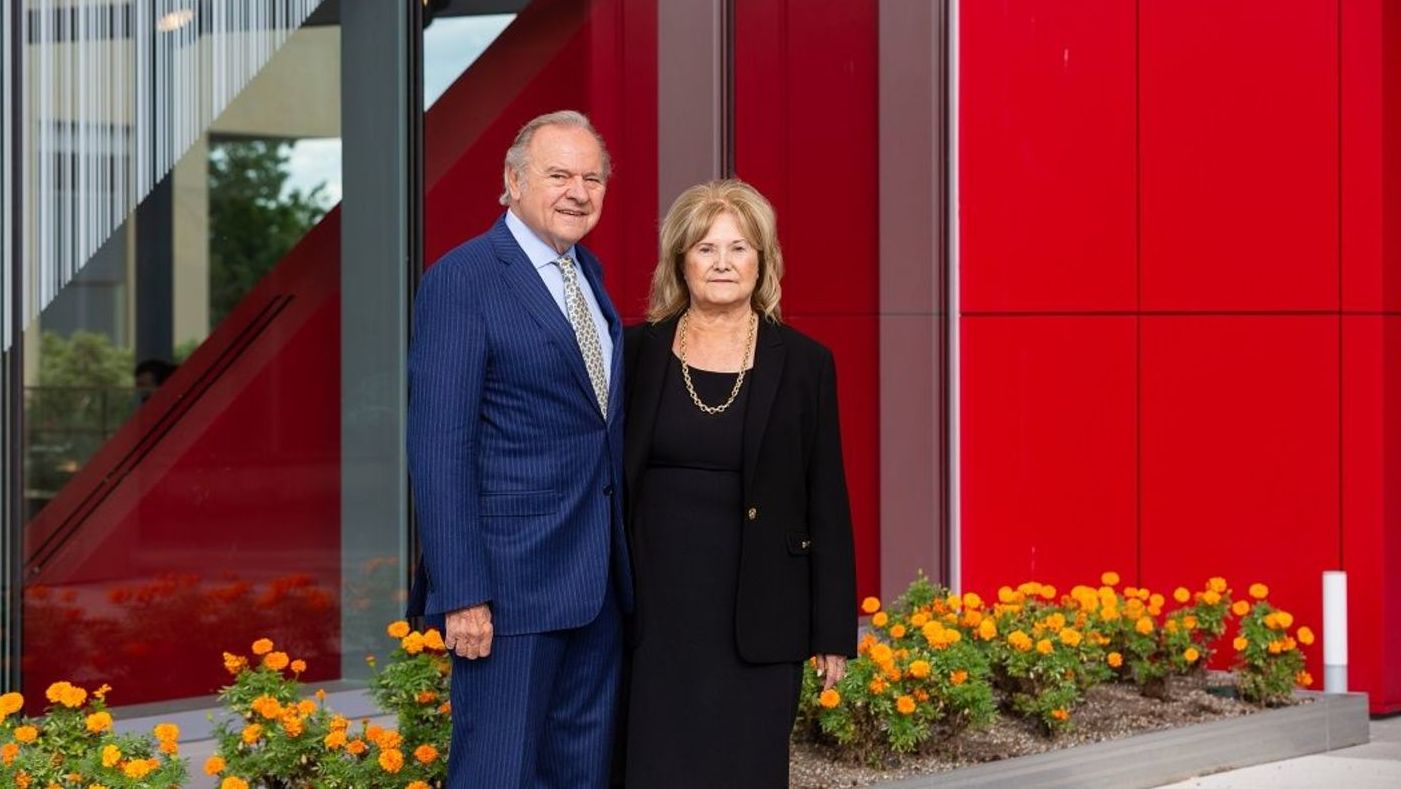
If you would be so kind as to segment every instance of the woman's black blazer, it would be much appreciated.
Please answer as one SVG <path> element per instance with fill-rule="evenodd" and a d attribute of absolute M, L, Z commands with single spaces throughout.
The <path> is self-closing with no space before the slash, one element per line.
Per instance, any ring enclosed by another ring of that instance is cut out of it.
<path fill-rule="evenodd" d="M 850 513 L 839 432 L 834 361 L 829 349 L 791 328 L 760 319 L 753 369 L 743 385 L 750 388 L 743 432 L 743 494 L 741 556 L 737 595 L 736 636 L 739 653 L 747 661 L 758 663 L 801 661 L 814 654 L 856 655 L 855 569 Z M 649 450 L 676 328 L 676 320 L 630 327 L 625 333 L 626 419 L 625 427 L 626 515 L 629 535 Z"/>

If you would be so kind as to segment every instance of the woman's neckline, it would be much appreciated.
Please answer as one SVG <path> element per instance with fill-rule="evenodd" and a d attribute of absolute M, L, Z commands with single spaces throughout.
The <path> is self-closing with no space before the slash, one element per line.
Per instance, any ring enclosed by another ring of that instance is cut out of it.
<path fill-rule="evenodd" d="M 715 375 L 735 376 L 739 374 L 739 371 L 722 371 L 710 370 L 687 363 L 688 368 L 693 372 L 705 373 Z M 679 365 L 682 360 L 673 350 L 670 354 L 671 358 Z M 753 368 L 752 361 L 750 366 L 746 368 L 746 372 L 752 372 Z"/>

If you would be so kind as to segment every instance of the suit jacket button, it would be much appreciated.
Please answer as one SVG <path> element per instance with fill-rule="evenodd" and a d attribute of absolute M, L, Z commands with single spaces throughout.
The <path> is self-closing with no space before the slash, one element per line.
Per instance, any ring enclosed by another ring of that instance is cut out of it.
<path fill-rule="evenodd" d="M 610 484 L 605 487 L 603 493 L 604 491 L 605 496 L 612 496 L 614 492 L 614 486 Z"/>
<path fill-rule="evenodd" d="M 747 512 L 747 516 L 748 520 L 752 521 L 756 520 L 758 515 L 758 510 L 754 507 L 750 507 Z"/>

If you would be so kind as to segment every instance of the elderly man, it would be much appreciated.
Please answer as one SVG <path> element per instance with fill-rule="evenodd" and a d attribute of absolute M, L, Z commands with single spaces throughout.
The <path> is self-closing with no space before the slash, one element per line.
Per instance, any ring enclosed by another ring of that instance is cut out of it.
<path fill-rule="evenodd" d="M 583 114 L 564 111 L 537 117 L 523 127 L 506 155 L 502 201 L 508 210 L 488 231 L 449 252 L 426 273 L 416 298 L 409 371 L 408 454 L 423 551 L 410 613 L 444 618 L 444 641 L 453 655 L 450 787 L 606 786 L 621 661 L 621 615 L 631 608 L 632 585 L 622 525 L 621 323 L 604 289 L 599 261 L 578 242 L 599 222 L 611 164 L 602 140 Z"/>

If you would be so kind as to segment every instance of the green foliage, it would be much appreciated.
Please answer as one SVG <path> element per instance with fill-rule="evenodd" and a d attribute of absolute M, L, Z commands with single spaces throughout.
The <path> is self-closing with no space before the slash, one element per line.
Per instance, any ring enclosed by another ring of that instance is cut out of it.
<path fill-rule="evenodd" d="M 211 325 L 217 325 L 236 304 L 326 213 L 328 201 L 321 184 L 307 193 L 287 189 L 290 144 L 286 141 L 259 139 L 215 142 L 209 160 L 210 308 Z"/>

